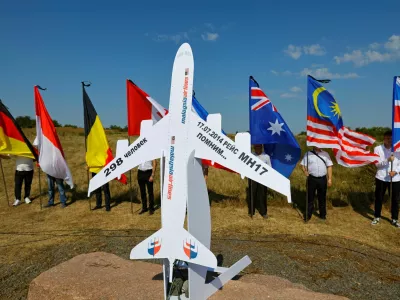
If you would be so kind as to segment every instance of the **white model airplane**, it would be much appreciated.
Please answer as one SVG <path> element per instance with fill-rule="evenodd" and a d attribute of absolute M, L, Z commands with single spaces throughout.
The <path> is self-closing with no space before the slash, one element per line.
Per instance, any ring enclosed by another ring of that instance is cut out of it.
<path fill-rule="evenodd" d="M 162 228 L 133 248 L 130 255 L 130 259 L 168 259 L 171 267 L 175 259 L 214 269 L 218 267 L 215 255 L 184 228 L 188 196 L 188 178 L 195 178 L 188 173 L 188 165 L 193 163 L 194 158 L 210 160 L 241 174 L 242 178 L 247 177 L 268 187 L 286 196 L 291 203 L 290 183 L 288 179 L 253 155 L 249 150 L 250 144 L 248 139 L 245 143 L 242 138 L 244 134 L 238 134 L 233 141 L 221 133 L 221 118 L 219 114 L 209 115 L 206 123 L 192 111 L 192 100 L 194 65 L 192 50 L 189 44 L 185 43 L 178 49 L 175 59 L 172 72 L 169 113 L 154 125 L 152 120 L 142 121 L 140 137 L 130 145 L 122 141 L 118 143 L 116 157 L 95 176 L 90 181 L 88 194 L 131 169 L 146 161 L 165 157 L 165 167 L 161 201 Z M 169 277 L 172 281 L 172 266 Z"/>

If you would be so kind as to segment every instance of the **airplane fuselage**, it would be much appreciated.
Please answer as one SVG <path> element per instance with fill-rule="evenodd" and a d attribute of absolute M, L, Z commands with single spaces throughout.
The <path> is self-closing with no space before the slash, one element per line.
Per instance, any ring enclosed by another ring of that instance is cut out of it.
<path fill-rule="evenodd" d="M 194 68 L 192 52 L 190 48 L 183 47 L 181 52 L 177 53 L 176 62 L 173 68 L 169 112 L 167 116 L 169 117 L 169 125 L 168 138 L 169 146 L 166 154 L 162 203 L 162 221 L 163 227 L 183 227 L 185 217 L 187 198 L 187 165 L 189 158 L 191 147 L 189 143 L 190 115 L 192 108 L 193 73 Z"/>

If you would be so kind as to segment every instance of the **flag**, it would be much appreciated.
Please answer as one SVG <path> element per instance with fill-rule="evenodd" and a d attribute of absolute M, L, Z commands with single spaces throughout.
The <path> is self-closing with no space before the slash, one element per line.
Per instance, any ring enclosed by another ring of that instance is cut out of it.
<path fill-rule="evenodd" d="M 136 85 L 129 79 L 127 81 L 127 90 L 128 124 L 128 136 L 136 135 L 140 135 L 140 125 L 142 120 L 151 120 L 155 123 L 168 114 L 168 110 L 165 108 Z M 193 92 L 192 103 L 192 110 L 201 118 L 206 121 L 208 113 L 195 98 Z M 231 172 L 232 171 L 216 163 L 213 166 L 217 168 L 224 169 Z M 203 164 L 211 165 L 211 161 L 207 160 L 202 160 Z M 224 135 L 225 132 L 221 131 Z"/>
<path fill-rule="evenodd" d="M 89 172 L 97 173 L 105 166 L 114 159 L 111 148 L 109 146 L 107 138 L 103 127 L 99 117 L 85 89 L 85 84 L 82 85 L 83 91 L 84 122 L 85 139 L 86 145 L 86 163 L 89 168 Z M 123 174 L 120 179 L 123 184 L 127 184 L 127 177 Z"/>
<path fill-rule="evenodd" d="M 127 86 L 127 102 L 128 124 L 128 136 L 140 135 L 140 129 L 141 121 L 146 120 L 151 120 L 155 123 L 167 114 L 168 110 L 166 109 L 131 81 L 128 78 L 126 82 Z"/>
<path fill-rule="evenodd" d="M 379 156 L 368 151 L 366 147 L 374 145 L 375 139 L 367 135 L 353 131 L 344 126 L 341 111 L 338 104 L 330 93 L 316 80 L 312 77 L 308 75 L 307 98 L 307 146 L 315 146 L 321 148 L 329 148 L 333 149 L 337 162 L 341 165 L 348 167 L 358 167 L 379 161 Z"/>
<path fill-rule="evenodd" d="M 393 99 L 392 120 L 392 152 L 399 152 L 400 150 L 400 76 L 395 76 L 394 78 L 393 89 Z"/>
<path fill-rule="evenodd" d="M 65 160 L 65 156 L 52 120 L 46 108 L 37 85 L 34 89 L 36 119 L 36 139 L 34 143 L 38 146 L 39 152 L 39 164 L 42 170 L 47 174 L 53 177 L 65 180 L 68 185 L 72 188 L 74 187 L 71 173 Z"/>
<path fill-rule="evenodd" d="M 195 92 L 193 90 L 192 103 L 192 109 L 199 117 L 205 121 L 207 120 L 208 113 L 205 109 L 196 98 L 195 96 Z M 230 172 L 234 172 L 233 171 L 217 163 L 216 163 L 213 165 L 212 165 L 210 160 L 208 160 L 202 159 L 202 163 L 206 165 L 212 166 L 219 169 L 223 169 Z M 226 135 L 226 133 L 222 130 L 221 130 L 224 135 Z"/>
<path fill-rule="evenodd" d="M 264 152 L 270 156 L 272 168 L 288 178 L 291 174 L 296 166 L 301 154 L 301 150 L 298 143 L 287 124 L 265 93 L 261 89 L 258 84 L 252 76 L 249 77 L 249 116 L 250 126 L 251 144 L 264 144 Z"/>
<path fill-rule="evenodd" d="M 38 158 L 37 151 L 26 137 L 14 118 L 0 99 L 0 154 L 6 155 L 10 155 L 21 156 L 31 158 L 36 161 Z"/>

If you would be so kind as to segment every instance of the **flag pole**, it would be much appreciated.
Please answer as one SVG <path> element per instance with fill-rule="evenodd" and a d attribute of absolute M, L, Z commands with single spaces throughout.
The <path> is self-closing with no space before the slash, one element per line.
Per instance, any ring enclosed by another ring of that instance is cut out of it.
<path fill-rule="evenodd" d="M 39 172 L 38 170 L 38 175 L 39 191 L 39 198 L 40 208 L 42 211 L 42 197 L 41 182 L 41 178 L 40 173 L 41 175 L 41 170 L 40 166 L 38 166 Z"/>
<path fill-rule="evenodd" d="M 0 165 L 3 179 L 4 189 L 5 187 L 6 200 L 9 207 L 10 207 L 9 199 L 8 194 L 6 183 L 3 167 L 2 163 L 2 159 L 0 157 Z"/>
<path fill-rule="evenodd" d="M 87 182 L 88 190 L 89 188 L 89 169 L 87 163 L 87 161 L 86 164 Z M 88 83 L 90 84 L 85 84 L 85 81 L 83 81 L 81 82 L 83 91 L 85 86 L 89 87 L 91 84 L 91 82 Z M 86 133 L 85 135 L 84 133 L 85 150 L 85 154 L 86 156 L 87 148 Z M 89 205 L 89 209 L 91 212 L 91 195 L 92 197 L 91 193 L 88 198 Z M 86 161 L 86 157 L 85 156 L 85 161 Z M 84 129 L 85 131 L 85 128 Z"/>
<path fill-rule="evenodd" d="M 391 213 L 392 196 L 393 188 L 392 190 L 393 182 L 393 178 L 394 177 L 390 176 L 390 190 L 389 205 L 389 210 Z M 393 161 L 392 159 L 390 163 L 391 165 L 391 172 L 393 172 Z M 393 151 L 391 155 L 392 157 L 394 156 Z"/>
<path fill-rule="evenodd" d="M 308 187 L 309 175 L 308 171 L 309 173 L 308 165 L 309 161 L 308 160 L 308 151 L 307 151 L 306 168 L 307 168 L 306 185 L 306 198 L 305 200 L 306 204 L 305 208 L 306 206 L 305 213 L 305 223 L 307 223 L 308 219 Z"/>
<path fill-rule="evenodd" d="M 130 198 L 131 214 L 133 214 L 133 202 L 132 185 L 132 169 L 130 169 L 129 172 L 129 188 Z M 129 132 L 128 134 L 128 141 L 129 145 L 131 144 L 130 139 Z"/>

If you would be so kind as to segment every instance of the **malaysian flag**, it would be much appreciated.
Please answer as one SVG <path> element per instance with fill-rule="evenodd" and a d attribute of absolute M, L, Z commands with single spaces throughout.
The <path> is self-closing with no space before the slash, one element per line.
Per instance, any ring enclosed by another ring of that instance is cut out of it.
<path fill-rule="evenodd" d="M 367 150 L 367 146 L 371 146 L 375 143 L 375 139 L 367 135 L 350 130 L 344 126 L 341 112 L 338 104 L 330 93 L 312 76 L 308 76 L 307 99 L 307 146 L 315 146 L 321 148 L 332 148 L 338 164 L 348 167 L 358 167 L 379 161 L 379 156 Z"/>
<path fill-rule="evenodd" d="M 392 152 L 399 152 L 400 150 L 400 76 L 395 76 L 394 78 L 393 89 L 393 96 L 392 127 Z"/>

